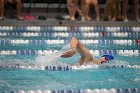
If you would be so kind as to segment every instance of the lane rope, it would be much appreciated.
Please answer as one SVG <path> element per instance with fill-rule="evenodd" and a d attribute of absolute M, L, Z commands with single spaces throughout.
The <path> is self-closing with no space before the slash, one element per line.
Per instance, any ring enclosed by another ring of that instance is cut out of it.
<path fill-rule="evenodd" d="M 123 89 L 119 88 L 118 89 L 112 88 L 110 89 L 86 89 L 82 90 L 84 89 L 81 89 L 77 90 L 79 89 L 75 90 L 77 89 L 65 90 L 28 90 L 24 91 L 26 90 L 20 90 L 16 91 L 12 90 L 14 91 L 4 91 L 1 93 L 139 93 L 140 91 L 140 89 L 138 88 L 127 88 Z"/>
<path fill-rule="evenodd" d="M 113 65 L 109 66 L 108 64 L 108 66 L 98 65 L 89 65 L 85 66 L 83 65 L 78 67 L 76 66 L 21 66 L 16 65 L 12 66 L 0 66 L 0 70 L 9 70 L 7 69 L 14 70 L 26 69 L 29 70 L 39 70 L 54 71 L 65 71 L 78 70 L 93 69 L 108 69 L 123 68 L 129 68 L 136 69 L 140 69 L 140 66 L 138 65 L 132 65 L 134 66 L 129 65 L 125 66 L 126 65 Z"/>

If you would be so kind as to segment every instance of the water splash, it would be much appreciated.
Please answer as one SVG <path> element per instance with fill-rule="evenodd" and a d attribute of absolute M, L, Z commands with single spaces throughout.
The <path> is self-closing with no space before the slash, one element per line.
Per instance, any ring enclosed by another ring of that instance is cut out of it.
<path fill-rule="evenodd" d="M 0 67 L 14 68 L 12 67 L 18 68 L 33 69 L 44 69 L 44 67 L 49 66 L 71 66 L 68 64 L 57 61 L 59 60 L 61 55 L 65 52 L 70 49 L 69 43 L 68 45 L 64 46 L 61 50 L 52 54 L 49 54 L 45 56 L 38 56 L 34 59 L 35 58 L 31 58 L 31 56 L 24 56 L 26 57 L 22 56 L 8 56 L 10 57 L 4 56 L 0 56 Z"/>
<path fill-rule="evenodd" d="M 28 66 L 31 65 L 29 66 L 35 65 L 30 61 L 32 60 L 26 60 L 16 59 L 12 59 L 10 60 L 0 60 L 0 66 Z"/>
<path fill-rule="evenodd" d="M 77 70 L 83 70 L 94 69 L 98 69 L 106 67 L 114 67 L 112 66 L 119 67 L 124 66 L 125 67 L 129 66 L 129 63 L 125 61 L 118 60 L 115 60 L 105 63 L 97 65 L 92 63 L 90 64 L 85 64 L 81 66 L 72 66 L 72 69 Z"/>
<path fill-rule="evenodd" d="M 60 57 L 62 54 L 70 49 L 70 44 L 68 44 L 65 46 L 59 51 L 52 54 L 50 54 L 43 56 L 37 56 L 36 60 L 35 61 L 35 65 L 42 66 L 50 65 L 51 67 L 51 65 L 56 66 L 61 65 L 59 66 L 64 66 L 69 65 L 65 63 L 59 62 L 57 61 L 61 58 Z"/>
<path fill-rule="evenodd" d="M 99 69 L 99 65 L 84 65 L 80 66 L 79 67 L 77 66 L 72 66 L 72 69 L 75 70 L 81 70 L 94 69 Z"/>

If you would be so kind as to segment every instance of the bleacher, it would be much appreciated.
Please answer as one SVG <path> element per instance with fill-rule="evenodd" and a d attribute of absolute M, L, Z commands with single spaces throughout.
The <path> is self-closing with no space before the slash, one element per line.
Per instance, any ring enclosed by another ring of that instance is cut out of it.
<path fill-rule="evenodd" d="M 31 7 L 32 8 L 42 8 L 46 10 L 46 12 L 49 12 L 49 9 L 53 9 L 53 8 L 59 12 L 62 10 L 60 9 L 66 9 L 67 8 L 66 4 L 66 0 L 21 0 L 23 5 L 23 8 L 27 8 Z M 99 0 L 99 4 L 101 9 L 104 8 L 106 0 Z M 132 7 L 133 3 L 132 5 L 133 1 L 132 3 L 133 0 L 129 0 L 129 6 Z M 79 0 L 79 4 L 80 4 L 80 0 Z M 53 12 L 52 10 L 51 12 Z M 140 2 L 139 3 L 140 5 Z"/>
<path fill-rule="evenodd" d="M 66 9 L 66 0 L 22 0 L 23 8 L 26 8 L 24 9 L 28 8 L 29 10 L 29 8 L 34 9 L 36 9 L 37 12 L 37 9 L 41 9 L 39 8 L 43 9 L 45 9 L 40 11 L 53 12 L 60 12 L 61 9 Z M 50 11 L 53 9 L 54 9 L 54 11 Z M 55 11 L 56 10 L 58 11 Z"/>
<path fill-rule="evenodd" d="M 53 17 L 57 15 L 57 16 L 65 14 L 68 14 L 67 6 L 66 4 L 66 0 L 21 0 L 22 2 L 22 13 L 32 13 L 34 15 L 45 15 L 51 17 Z M 99 0 L 100 10 L 101 16 L 104 12 L 105 2 L 107 0 Z M 129 0 L 129 12 L 133 12 L 132 7 L 133 7 L 132 0 Z M 91 13 L 92 11 L 94 15 L 94 9 L 91 9 Z M 80 4 L 80 0 L 79 0 L 79 4 Z M 13 15 L 12 12 L 11 15 Z M 51 14 L 54 13 L 56 14 Z"/>
<path fill-rule="evenodd" d="M 55 8 L 56 10 L 56 7 L 59 13 L 61 9 L 66 9 L 67 8 L 66 4 L 66 0 L 22 0 L 23 6 L 25 8 L 29 8 L 31 3 L 31 8 L 42 8 L 46 9 L 47 13 L 49 10 L 50 9 Z M 99 0 L 99 4 L 100 4 L 102 8 L 102 4 L 103 6 L 105 4 L 105 0 Z M 79 3 L 80 5 L 80 0 Z"/>

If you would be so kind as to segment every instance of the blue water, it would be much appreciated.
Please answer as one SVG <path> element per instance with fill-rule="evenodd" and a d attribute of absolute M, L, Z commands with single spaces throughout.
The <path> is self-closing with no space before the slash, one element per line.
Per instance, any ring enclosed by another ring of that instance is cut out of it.
<path fill-rule="evenodd" d="M 6 69 L 0 68 L 0 91 L 17 90 L 38 90 L 36 89 L 43 90 L 53 90 L 74 89 L 94 89 L 99 88 L 97 89 L 102 89 L 107 88 L 105 89 L 116 88 L 140 88 L 140 69 L 132 68 L 102 68 L 82 69 L 66 71 L 51 71 L 32 69 L 14 69 L 8 68 Z M 36 64 L 36 58 L 40 57 L 37 55 L 0 55 L 0 66 L 15 65 L 31 66 Z M 51 45 L 45 44 L 1 44 L 0 50 L 61 50 L 67 43 L 68 45 L 68 41 L 63 44 L 58 45 L 58 44 Z M 140 46 L 140 45 L 135 45 L 127 46 L 129 45 L 100 44 L 88 44 L 90 45 L 85 45 L 88 49 L 97 50 L 110 50 L 131 50 L 129 49 L 135 50 L 139 50 Z M 114 61 L 105 64 L 109 65 L 112 64 L 116 65 L 120 64 L 123 65 L 128 65 L 132 66 L 136 65 L 140 66 L 140 57 L 138 56 L 126 56 L 114 55 L 115 59 Z M 80 57 L 77 53 L 76 55 L 70 58 L 66 59 L 62 59 L 62 58 L 58 59 L 58 62 L 60 62 L 64 64 L 71 65 L 75 63 Z M 4 37 L 1 39 L 17 39 L 15 38 L 22 39 L 26 39 L 22 37 Z M 52 37 L 48 37 L 44 38 L 39 37 L 34 39 L 38 40 L 52 39 Z M 100 38 L 101 40 L 105 39 L 109 40 L 114 40 L 114 38 Z M 95 59 L 99 58 L 102 54 L 99 55 L 92 55 L 96 58 Z M 83 37 L 79 37 L 79 39 L 86 39 Z M 128 37 L 127 39 L 133 39 L 132 37 Z M 34 40 L 32 39 L 34 38 L 25 38 L 27 39 Z M 68 38 L 64 38 L 65 40 L 70 39 Z M 43 59 L 39 61 L 41 62 Z"/>

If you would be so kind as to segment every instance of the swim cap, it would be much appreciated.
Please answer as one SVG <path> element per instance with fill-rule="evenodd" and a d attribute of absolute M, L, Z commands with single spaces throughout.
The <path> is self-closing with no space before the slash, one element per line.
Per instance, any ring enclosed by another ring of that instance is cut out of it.
<path fill-rule="evenodd" d="M 113 55 L 105 55 L 101 56 L 106 58 L 105 59 L 108 61 L 110 60 L 114 60 L 114 59 Z"/>

